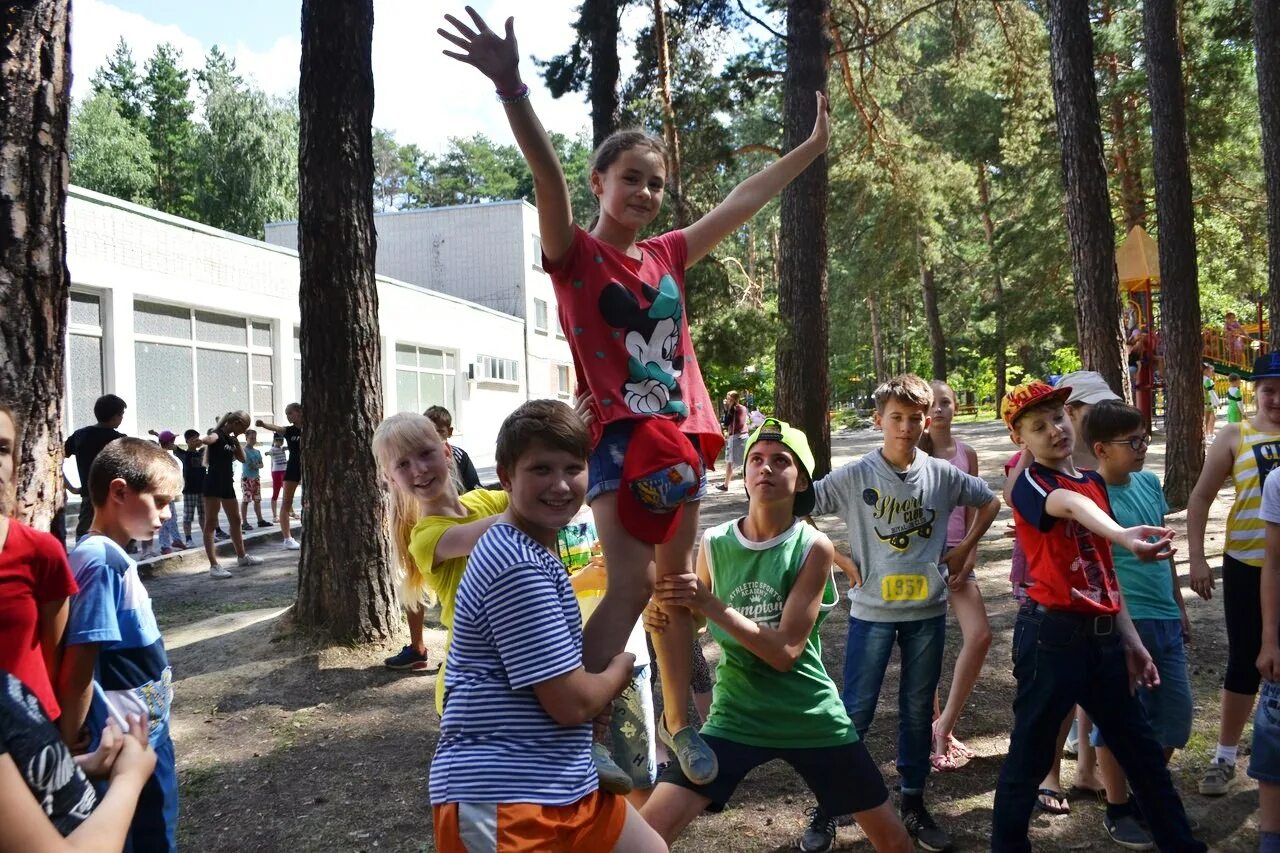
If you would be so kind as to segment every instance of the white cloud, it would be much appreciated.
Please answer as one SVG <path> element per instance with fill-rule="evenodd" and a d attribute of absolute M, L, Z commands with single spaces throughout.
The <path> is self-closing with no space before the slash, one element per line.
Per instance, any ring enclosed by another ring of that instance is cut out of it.
<path fill-rule="evenodd" d="M 375 126 L 393 130 L 401 143 L 413 142 L 427 150 L 440 150 L 450 136 L 466 136 L 480 132 L 501 143 L 512 140 L 501 106 L 496 102 L 491 86 L 479 72 L 440 53 L 447 45 L 436 33 L 448 5 L 407 0 L 376 0 L 372 67 L 375 79 Z M 537 14 L 531 13 L 531 4 L 517 0 L 491 0 L 474 4 L 496 30 L 509 15 L 515 15 L 523 76 L 533 92 L 535 107 L 547 128 L 573 136 L 590 127 L 589 111 L 581 94 L 552 99 L 543 85 L 530 55 L 545 59 L 564 51 L 572 42 L 576 0 L 539 0 Z M 76 0 L 72 35 L 73 97 L 86 96 L 94 70 L 104 62 L 122 36 L 129 44 L 140 67 L 159 43 L 169 41 L 182 50 L 188 68 L 198 68 L 209 45 L 177 26 L 160 24 L 101 0 Z M 284 94 L 297 89 L 300 57 L 299 37 L 284 33 L 265 51 L 251 49 L 241 41 L 227 49 L 239 68 L 270 94 Z"/>

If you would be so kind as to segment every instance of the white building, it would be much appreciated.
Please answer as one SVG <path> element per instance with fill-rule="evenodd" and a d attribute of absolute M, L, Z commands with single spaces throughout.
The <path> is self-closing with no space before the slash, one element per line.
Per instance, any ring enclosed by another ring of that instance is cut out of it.
<path fill-rule="evenodd" d="M 522 368 L 531 398 L 570 397 L 573 385 L 572 356 L 560 326 L 551 280 L 541 267 L 542 254 L 536 209 L 525 201 L 514 201 L 381 213 L 374 215 L 377 235 L 377 273 L 485 306 L 520 319 L 524 324 L 525 353 Z M 265 240 L 276 245 L 297 249 L 297 222 L 267 223 Z"/>
<path fill-rule="evenodd" d="M 67 428 L 93 423 L 92 403 L 104 391 L 119 394 L 129 405 L 121 431 L 139 436 L 149 430 L 207 428 L 225 411 L 243 408 L 256 417 L 282 422 L 284 406 L 300 397 L 298 258 L 294 249 L 249 239 L 73 186 L 69 191 L 66 220 L 68 263 L 72 283 L 67 352 Z M 468 234 L 472 252 L 437 251 L 427 280 L 406 281 L 378 275 L 385 412 L 418 411 L 442 403 L 454 413 L 455 439 L 482 469 L 492 467 L 497 430 L 505 416 L 530 397 L 568 396 L 572 374 L 567 344 L 557 336 L 548 278 L 532 266 L 534 236 L 528 229 L 530 206 L 521 204 L 460 208 L 454 234 Z M 492 284 L 484 304 L 452 295 L 482 277 Z M 378 217 L 380 232 L 399 217 Z M 398 243 L 379 234 L 384 248 Z M 474 217 L 498 210 L 496 219 Z M 445 222 L 445 210 L 429 221 Z"/>

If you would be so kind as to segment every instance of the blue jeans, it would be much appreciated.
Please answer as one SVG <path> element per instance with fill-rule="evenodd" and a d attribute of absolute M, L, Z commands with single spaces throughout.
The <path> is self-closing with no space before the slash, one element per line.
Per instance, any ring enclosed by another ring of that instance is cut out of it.
<path fill-rule="evenodd" d="M 1182 749 L 1188 741 L 1193 721 L 1193 700 L 1189 679 L 1181 621 L 1177 619 L 1135 619 L 1134 624 L 1139 636 L 1158 669 L 1161 684 L 1153 689 L 1138 687 L 1136 694 L 1146 713 L 1154 735 L 1161 746 L 1167 749 Z M 1090 741 L 1095 746 L 1107 746 L 1099 728 L 1094 727 Z"/>
<path fill-rule="evenodd" d="M 921 620 L 892 622 L 873 622 L 851 617 L 846 648 L 843 702 L 859 737 L 865 739 L 873 719 L 882 684 L 895 639 L 901 651 L 901 671 L 899 689 L 899 730 L 897 764 L 903 793 L 922 793 L 931 766 L 929 759 L 931 746 L 933 697 L 940 678 L 945 635 L 945 614 Z"/>
<path fill-rule="evenodd" d="M 1013 664 L 1017 685 L 1011 741 L 996 789 L 992 831 L 992 851 L 1031 852 L 1027 831 L 1039 784 L 1053 763 L 1058 729 L 1074 703 L 1082 706 L 1102 734 L 1128 779 L 1150 827 L 1157 848 L 1162 851 L 1204 851 L 1208 848 L 1192 836 L 1184 808 L 1166 767 L 1162 747 L 1156 739 L 1139 698 L 1130 694 L 1124 646 L 1114 629 L 1106 633 L 1108 616 L 1097 620 L 1061 611 L 1047 610 L 1031 600 L 1019 610 L 1013 635 Z"/>
<path fill-rule="evenodd" d="M 170 516 L 162 525 L 158 534 L 159 548 L 171 548 L 174 542 L 182 540 L 177 517 L 179 511 L 175 500 L 169 504 Z"/>

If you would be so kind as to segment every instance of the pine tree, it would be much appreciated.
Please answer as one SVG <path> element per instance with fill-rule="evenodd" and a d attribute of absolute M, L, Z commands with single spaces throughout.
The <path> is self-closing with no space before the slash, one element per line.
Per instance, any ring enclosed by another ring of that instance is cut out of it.
<path fill-rule="evenodd" d="M 194 128 L 191 118 L 195 104 L 190 100 L 190 76 L 181 66 L 181 52 L 172 45 L 166 43 L 157 46 L 155 53 L 146 63 L 144 83 L 148 122 L 148 138 L 151 144 L 156 171 L 155 205 L 162 211 L 181 216 L 192 216 L 194 191 L 192 180 L 192 167 Z"/>
<path fill-rule="evenodd" d="M 129 44 L 121 37 L 106 64 L 98 68 L 92 79 L 92 87 L 95 92 L 108 92 L 117 100 L 119 113 L 127 120 L 140 129 L 145 127 L 144 109 L 145 105 L 144 83 L 138 72 Z"/>

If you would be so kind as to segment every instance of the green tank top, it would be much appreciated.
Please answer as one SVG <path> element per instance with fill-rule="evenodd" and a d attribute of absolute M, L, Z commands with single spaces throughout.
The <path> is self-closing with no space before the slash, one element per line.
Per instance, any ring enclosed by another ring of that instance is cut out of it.
<path fill-rule="evenodd" d="M 780 672 L 753 654 L 713 622 L 708 630 L 722 648 L 710 715 L 701 732 L 743 744 L 774 748 L 811 748 L 843 745 L 859 740 L 837 691 L 822 662 L 819 627 L 839 599 L 833 578 L 829 576 L 823 592 L 821 610 L 800 657 L 789 672 Z M 707 530 L 703 543 L 714 594 L 727 605 L 757 623 L 775 627 L 780 624 L 784 603 L 813 545 L 822 534 L 801 520 L 779 536 L 764 542 L 750 542 L 741 533 L 738 519 Z"/>

